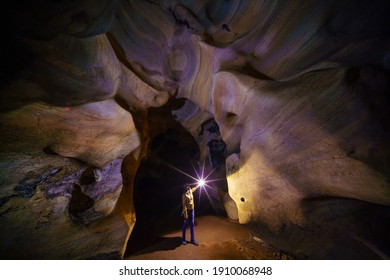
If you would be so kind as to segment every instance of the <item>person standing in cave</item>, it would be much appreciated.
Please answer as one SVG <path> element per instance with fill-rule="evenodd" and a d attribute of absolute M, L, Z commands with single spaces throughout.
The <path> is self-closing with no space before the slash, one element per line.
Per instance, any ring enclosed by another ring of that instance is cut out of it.
<path fill-rule="evenodd" d="M 199 185 L 195 186 L 196 187 L 191 187 L 191 185 L 186 185 L 183 189 L 182 200 L 182 204 L 183 208 L 182 215 L 184 219 L 183 223 L 182 232 L 182 244 L 185 245 L 187 244 L 186 237 L 186 232 L 187 224 L 189 223 L 190 228 L 191 240 L 192 241 L 188 242 L 194 245 L 198 247 L 199 243 L 195 241 L 194 230 L 195 211 L 194 206 L 195 206 L 194 201 L 193 193 L 199 188 Z"/>

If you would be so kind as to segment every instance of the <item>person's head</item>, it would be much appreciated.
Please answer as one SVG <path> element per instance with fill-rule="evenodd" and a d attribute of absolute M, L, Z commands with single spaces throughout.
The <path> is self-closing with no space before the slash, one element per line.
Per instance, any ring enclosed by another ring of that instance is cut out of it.
<path fill-rule="evenodd" d="M 183 187 L 183 193 L 185 193 L 190 190 L 191 190 L 191 184 L 185 184 Z"/>

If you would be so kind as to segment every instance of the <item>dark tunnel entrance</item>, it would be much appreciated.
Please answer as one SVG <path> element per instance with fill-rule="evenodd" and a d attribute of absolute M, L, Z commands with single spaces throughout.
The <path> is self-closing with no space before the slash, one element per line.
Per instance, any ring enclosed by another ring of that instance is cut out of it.
<path fill-rule="evenodd" d="M 182 173 L 186 173 L 195 178 L 200 171 L 203 165 L 200 159 L 200 149 L 199 145 L 192 135 L 178 122 L 172 116 L 172 111 L 177 105 L 177 100 L 159 108 L 150 108 L 148 118 L 150 131 L 156 136 L 151 139 L 148 149 L 148 154 L 142 161 L 135 178 L 134 189 L 134 205 L 136 213 L 136 222 L 127 245 L 126 256 L 134 255 L 138 252 L 164 239 L 163 235 L 172 232 L 181 231 L 183 219 L 181 215 L 182 208 L 181 201 L 182 189 L 185 184 L 194 182 L 194 180 Z M 196 217 L 210 215 L 227 216 L 219 197 L 220 194 L 217 187 L 213 185 L 214 189 L 208 189 L 208 195 L 198 190 L 194 193 Z M 180 246 L 180 235 L 171 243 Z M 195 233 L 197 224 L 195 218 Z"/>

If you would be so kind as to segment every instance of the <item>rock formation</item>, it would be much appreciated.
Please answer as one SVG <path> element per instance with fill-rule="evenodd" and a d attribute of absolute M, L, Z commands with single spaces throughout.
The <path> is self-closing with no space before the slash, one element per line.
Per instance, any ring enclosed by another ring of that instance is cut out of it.
<path fill-rule="evenodd" d="M 115 0 L 49 1 L 16 1 L 2 9 L 3 44 L 1 53 L 0 106 L 0 256 L 4 259 L 74 259 L 123 257 L 137 216 L 133 203 L 135 178 L 143 159 L 150 159 L 153 164 L 145 174 L 158 176 L 162 157 L 151 154 L 156 137 L 166 137 L 180 146 L 182 140 L 169 133 L 187 130 L 194 138 L 184 137 L 183 147 L 199 147 L 190 157 L 216 170 L 213 176 L 227 178 L 216 185 L 227 215 L 250 228 L 254 236 L 297 258 L 322 259 L 377 259 L 390 257 L 390 131 L 389 99 L 390 39 L 389 3 L 380 0 L 362 1 L 257 1 L 235 0 L 170 1 L 166 0 Z M 162 108 L 164 114 L 156 113 L 156 108 Z"/>

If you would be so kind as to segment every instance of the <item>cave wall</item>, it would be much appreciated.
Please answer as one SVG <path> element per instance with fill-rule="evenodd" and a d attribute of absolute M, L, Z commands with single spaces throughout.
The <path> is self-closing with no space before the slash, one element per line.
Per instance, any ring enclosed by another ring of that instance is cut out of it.
<path fill-rule="evenodd" d="M 239 222 L 249 227 L 256 236 L 285 251 L 302 258 L 386 258 L 390 252 L 389 123 L 389 72 L 390 64 L 388 3 L 384 1 L 215 1 L 118 1 L 41 1 L 15 2 L 2 10 L 2 31 L 8 42 L 2 46 L 0 96 L 0 187 L 0 254 L 2 258 L 85 258 L 122 257 L 136 217 L 132 203 L 134 178 L 141 160 L 147 153 L 150 137 L 148 108 L 163 106 L 170 97 L 185 98 L 188 102 L 172 111 L 173 116 L 204 146 L 199 134 L 205 122 L 214 118 L 226 147 L 226 167 L 229 197 L 234 200 Z M 207 159 L 207 148 L 200 151 Z"/>

